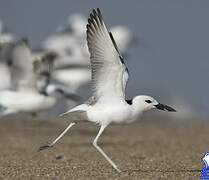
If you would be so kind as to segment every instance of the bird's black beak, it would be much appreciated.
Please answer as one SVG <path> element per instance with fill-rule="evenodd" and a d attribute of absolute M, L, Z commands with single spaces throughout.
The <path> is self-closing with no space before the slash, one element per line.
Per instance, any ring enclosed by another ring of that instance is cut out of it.
<path fill-rule="evenodd" d="M 155 105 L 156 108 L 160 110 L 172 112 L 176 112 L 176 110 L 169 106 L 162 104 L 158 103 L 160 104 Z"/>

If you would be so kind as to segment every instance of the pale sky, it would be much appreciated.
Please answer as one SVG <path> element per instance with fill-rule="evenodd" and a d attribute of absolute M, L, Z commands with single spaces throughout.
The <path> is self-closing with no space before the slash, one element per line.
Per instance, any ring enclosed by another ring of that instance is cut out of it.
<path fill-rule="evenodd" d="M 34 47 L 39 45 L 47 36 L 54 32 L 57 26 L 66 22 L 67 17 L 71 14 L 76 13 L 81 13 L 87 16 L 92 9 L 99 7 L 102 12 L 106 22 L 109 26 L 118 25 L 124 25 L 129 27 L 138 37 L 142 39 L 142 46 L 130 50 L 131 58 L 127 63 L 130 73 L 130 80 L 128 86 L 128 96 L 131 97 L 138 94 L 146 94 L 151 95 L 164 102 L 174 102 L 174 99 L 180 99 L 187 104 L 195 109 L 200 116 L 209 116 L 209 26 L 209 0 L 133 0 L 129 1 L 125 0 L 106 1 L 86 0 L 61 0 L 57 1 L 49 0 L 0 0 L 0 17 L 7 26 L 9 30 L 14 33 L 17 37 L 28 37 Z"/>

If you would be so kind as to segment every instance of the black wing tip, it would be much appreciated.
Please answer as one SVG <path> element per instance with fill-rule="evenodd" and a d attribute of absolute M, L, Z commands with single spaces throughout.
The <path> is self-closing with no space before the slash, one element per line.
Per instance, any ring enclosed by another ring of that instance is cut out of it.
<path fill-rule="evenodd" d="M 97 12 L 100 17 L 102 14 L 100 8 L 97 8 Z"/>
<path fill-rule="evenodd" d="M 94 20 L 97 21 L 97 16 L 102 23 L 102 16 L 101 12 L 99 8 L 97 8 L 92 10 L 88 19 L 88 23 L 86 27 L 88 28 L 86 29 L 90 28 L 94 21 Z"/>
<path fill-rule="evenodd" d="M 94 8 L 92 11 L 95 16 L 97 13 L 97 12 Z"/>
<path fill-rule="evenodd" d="M 97 15 L 101 14 L 101 12 L 100 8 L 95 8 L 92 10 L 93 14 L 99 14 Z"/>

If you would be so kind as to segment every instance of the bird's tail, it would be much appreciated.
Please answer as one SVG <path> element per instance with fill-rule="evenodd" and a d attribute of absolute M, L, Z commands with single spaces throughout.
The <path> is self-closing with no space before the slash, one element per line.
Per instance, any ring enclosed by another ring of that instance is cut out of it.
<path fill-rule="evenodd" d="M 87 113 L 86 113 L 88 106 L 86 104 L 82 104 L 80 105 L 79 105 L 70 110 L 59 115 L 59 117 L 68 117 L 73 121 L 77 121 L 88 120 Z"/>

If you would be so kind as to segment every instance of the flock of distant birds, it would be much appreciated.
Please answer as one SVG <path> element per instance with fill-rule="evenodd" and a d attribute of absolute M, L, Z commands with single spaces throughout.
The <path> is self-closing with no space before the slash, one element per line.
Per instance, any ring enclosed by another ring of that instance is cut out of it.
<path fill-rule="evenodd" d="M 73 101 L 76 105 L 80 100 L 80 95 L 77 90 L 88 86 L 91 81 L 91 76 L 90 57 L 86 40 L 86 29 L 87 19 L 82 15 L 76 14 L 69 17 L 66 25 L 57 28 L 55 33 L 44 40 L 40 45 L 41 48 L 33 49 L 30 47 L 28 38 L 23 38 L 19 40 L 12 34 L 5 30 L 4 24 L 0 20 L 0 116 L 19 113 L 28 113 L 35 115 L 40 112 L 46 111 L 46 112 L 56 106 L 60 99 L 68 106 L 64 108 L 68 109 L 71 106 Z M 136 43 L 136 39 L 128 28 L 123 26 L 116 26 L 111 29 L 112 33 L 122 54 L 126 54 L 128 47 Z"/>

